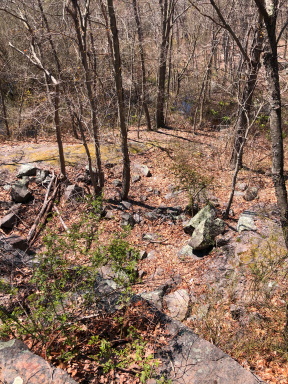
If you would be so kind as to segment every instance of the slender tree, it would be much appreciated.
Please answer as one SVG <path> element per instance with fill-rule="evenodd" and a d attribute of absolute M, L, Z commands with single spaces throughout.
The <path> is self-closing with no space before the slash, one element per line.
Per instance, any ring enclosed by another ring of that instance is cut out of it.
<path fill-rule="evenodd" d="M 265 42 L 263 58 L 264 65 L 266 70 L 266 74 L 269 92 L 270 112 L 270 127 L 272 151 L 272 177 L 278 206 L 280 210 L 281 218 L 281 224 L 286 246 L 288 249 L 288 210 L 287 193 L 284 175 L 284 159 L 283 138 L 281 112 L 281 99 L 279 75 L 277 39 L 276 30 L 277 24 L 278 8 L 279 4 L 278 0 L 254 0 L 259 12 L 263 18 L 267 37 Z"/>
<path fill-rule="evenodd" d="M 127 199 L 130 187 L 130 161 L 128 145 L 128 140 L 126 118 L 123 84 L 122 75 L 122 67 L 119 41 L 118 30 L 113 0 L 107 0 L 107 4 L 110 27 L 112 38 L 112 47 L 114 75 L 115 81 L 115 86 L 117 95 L 118 111 L 119 120 L 120 124 L 121 142 L 121 146 L 123 159 L 122 186 L 122 191 L 121 195 L 122 199 Z"/>

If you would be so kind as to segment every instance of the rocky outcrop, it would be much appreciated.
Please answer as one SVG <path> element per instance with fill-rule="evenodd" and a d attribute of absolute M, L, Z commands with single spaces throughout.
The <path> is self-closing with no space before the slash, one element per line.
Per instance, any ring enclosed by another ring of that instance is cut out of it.
<path fill-rule="evenodd" d="M 236 361 L 212 344 L 196 335 L 193 331 L 179 323 L 166 317 L 163 321 L 165 330 L 171 337 L 165 349 L 158 351 L 157 355 L 163 364 L 159 367 L 159 376 L 163 375 L 170 379 L 173 384 L 258 384 L 266 384 L 253 374 L 242 367 Z"/>
<path fill-rule="evenodd" d="M 11 340 L 7 342 L 0 342 L 0 382 L 7 384 L 27 384 L 25 383 L 34 384 L 77 384 L 70 376 L 61 369 L 53 367 L 43 359 L 29 351 L 26 345 L 20 341 L 16 340 Z"/>

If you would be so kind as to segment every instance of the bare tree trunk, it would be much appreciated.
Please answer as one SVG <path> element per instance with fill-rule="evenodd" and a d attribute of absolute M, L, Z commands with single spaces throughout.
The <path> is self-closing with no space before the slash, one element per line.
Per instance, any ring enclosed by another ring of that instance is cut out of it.
<path fill-rule="evenodd" d="M 230 162 L 232 168 L 235 168 L 237 162 L 240 169 L 244 165 L 242 164 L 243 150 L 242 145 L 249 122 L 249 117 L 251 109 L 253 95 L 256 84 L 260 66 L 260 60 L 263 44 L 264 37 L 263 36 L 263 18 L 261 14 L 259 16 L 257 28 L 252 48 L 251 55 L 251 59 L 248 65 L 248 73 L 246 81 L 243 89 L 238 112 L 238 116 L 234 141 Z M 240 147 L 242 149 L 240 155 Z"/>
<path fill-rule="evenodd" d="M 156 106 L 156 128 L 165 127 L 165 117 L 164 113 L 165 99 L 165 87 L 166 83 L 167 63 L 168 56 L 169 40 L 172 27 L 172 19 L 175 5 L 173 0 L 159 0 L 161 10 L 162 22 L 161 40 L 160 49 L 159 61 L 158 76 L 157 97 Z"/>
<path fill-rule="evenodd" d="M 266 71 L 269 92 L 270 112 L 270 127 L 272 150 L 272 177 L 278 206 L 280 210 L 282 231 L 287 249 L 288 247 L 288 212 L 287 193 L 284 175 L 284 156 L 281 111 L 281 100 L 279 76 L 276 30 L 278 0 L 267 0 L 265 3 L 264 0 L 254 0 L 254 1 L 263 17 L 268 38 L 264 50 L 264 64 Z"/>
<path fill-rule="evenodd" d="M 87 0 L 85 2 L 85 9 L 84 14 L 81 10 L 79 5 L 78 0 L 70 0 L 72 4 L 72 8 L 66 7 L 66 9 L 71 16 L 74 23 L 78 46 L 79 51 L 85 76 L 85 84 L 87 92 L 88 99 L 90 104 L 91 114 L 92 128 L 95 148 L 97 171 L 99 176 L 98 179 L 100 189 L 104 188 L 104 173 L 102 167 L 102 163 L 100 149 L 100 144 L 99 129 L 97 119 L 97 102 L 95 93 L 93 87 L 94 83 L 93 78 L 93 74 L 91 74 L 91 70 L 89 67 L 88 59 L 87 42 L 87 33 L 89 12 L 89 8 L 90 2 Z"/>
<path fill-rule="evenodd" d="M 120 124 L 121 140 L 121 145 L 123 160 L 123 174 L 122 191 L 121 195 L 122 199 L 127 199 L 130 187 L 130 162 L 128 145 L 128 141 L 124 97 L 122 78 L 121 58 L 117 24 L 116 19 L 113 0 L 107 0 L 108 8 L 108 12 L 112 36 L 113 48 L 113 62 L 115 82 L 117 95 L 118 109 L 119 120 Z"/>
<path fill-rule="evenodd" d="M 6 105 L 5 102 L 5 96 L 3 91 L 1 88 L 0 94 L 2 107 L 4 123 L 5 123 L 6 131 L 7 136 L 10 137 L 11 135 L 10 131 L 9 126 L 8 118 Z"/>
<path fill-rule="evenodd" d="M 134 16 L 136 24 L 139 43 L 140 58 L 142 74 L 142 100 L 143 108 L 145 115 L 146 118 L 147 130 L 150 131 L 152 130 L 150 114 L 149 112 L 147 98 L 147 87 L 146 72 L 145 57 L 143 45 L 144 40 L 143 35 L 142 27 L 139 14 L 137 0 L 132 0 L 133 4 Z"/>

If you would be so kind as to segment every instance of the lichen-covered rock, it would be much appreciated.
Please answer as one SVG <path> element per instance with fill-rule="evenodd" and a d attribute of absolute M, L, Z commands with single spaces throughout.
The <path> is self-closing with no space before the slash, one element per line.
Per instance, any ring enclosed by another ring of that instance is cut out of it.
<path fill-rule="evenodd" d="M 7 342 L 0 342 L 0 382 L 7 384 L 22 384 L 26 383 L 33 384 L 77 384 L 69 375 L 62 370 L 54 367 L 49 364 L 45 360 L 29 351 L 26 345 L 20 341 L 16 340 L 11 340 Z"/>
<path fill-rule="evenodd" d="M 206 249 L 215 244 L 215 237 L 219 235 L 225 231 L 225 222 L 218 218 L 214 220 L 209 219 L 203 220 L 197 227 L 194 231 L 188 244 L 195 250 L 202 250 Z"/>
<path fill-rule="evenodd" d="M 203 208 L 191 219 L 185 224 L 183 228 L 185 233 L 190 234 L 192 234 L 194 230 L 202 221 L 206 221 L 208 219 L 214 219 L 216 216 L 216 211 L 214 206 L 210 204 L 208 204 Z"/>
<path fill-rule="evenodd" d="M 257 228 L 254 221 L 254 217 L 253 213 L 248 211 L 244 211 L 240 216 L 237 225 L 237 230 L 238 232 L 247 231 L 255 231 Z"/>

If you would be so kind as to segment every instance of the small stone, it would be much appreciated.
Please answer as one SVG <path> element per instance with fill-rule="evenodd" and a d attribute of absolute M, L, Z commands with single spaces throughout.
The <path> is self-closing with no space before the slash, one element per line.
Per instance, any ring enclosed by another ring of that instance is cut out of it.
<path fill-rule="evenodd" d="M 17 215 L 15 213 L 11 212 L 0 219 L 0 227 L 6 228 L 8 229 L 12 229 L 17 222 Z"/>
<path fill-rule="evenodd" d="M 37 169 L 35 181 L 37 184 L 41 184 L 50 174 L 50 171 L 42 169 Z"/>
<path fill-rule="evenodd" d="M 256 199 L 256 198 L 258 194 L 258 188 L 254 186 L 255 187 L 248 187 L 246 191 L 245 192 L 244 199 L 247 201 L 251 201 L 255 199 Z"/>
<path fill-rule="evenodd" d="M 156 211 L 151 211 L 153 212 L 147 212 L 145 213 L 145 217 L 151 221 L 156 220 L 160 217 L 159 216 Z"/>
<path fill-rule="evenodd" d="M 104 217 L 109 220 L 114 218 L 114 212 L 112 210 L 108 210 L 105 215 Z"/>
<path fill-rule="evenodd" d="M 133 216 L 128 213 L 123 213 L 121 216 L 122 221 L 121 224 L 122 226 L 126 226 L 128 225 L 133 228 L 134 227 L 136 223 L 133 217 Z"/>
<path fill-rule="evenodd" d="M 135 183 L 141 180 L 141 176 L 140 175 L 136 175 L 132 177 L 132 182 Z"/>
<path fill-rule="evenodd" d="M 121 204 L 122 208 L 129 210 L 132 206 L 132 204 L 130 202 L 126 201 L 122 200 L 124 201 L 121 201 Z"/>
<path fill-rule="evenodd" d="M 158 237 L 159 236 L 155 233 L 145 233 L 142 235 L 142 239 L 148 241 L 155 241 Z"/>
<path fill-rule="evenodd" d="M 243 212 L 240 216 L 237 225 L 237 230 L 238 232 L 247 231 L 256 231 L 257 229 L 257 228 L 254 221 L 253 215 L 248 213 Z"/>
<path fill-rule="evenodd" d="M 139 224 L 142 220 L 142 218 L 140 214 L 137 213 L 133 215 L 134 221 L 135 219 L 136 224 Z"/>
<path fill-rule="evenodd" d="M 150 251 L 152 252 L 149 252 L 147 256 L 147 260 L 151 261 L 152 260 L 156 260 L 157 256 L 156 258 L 156 254 L 155 251 Z"/>
<path fill-rule="evenodd" d="M 146 259 L 148 255 L 146 251 L 140 251 L 139 256 L 140 260 L 142 260 Z"/>
<path fill-rule="evenodd" d="M 248 186 L 247 183 L 240 183 L 236 185 L 236 188 L 240 191 L 244 191 L 246 190 Z"/>
<path fill-rule="evenodd" d="M 112 184 L 116 187 L 121 187 L 122 185 L 122 184 L 121 180 L 117 179 L 116 179 L 112 181 Z"/>

